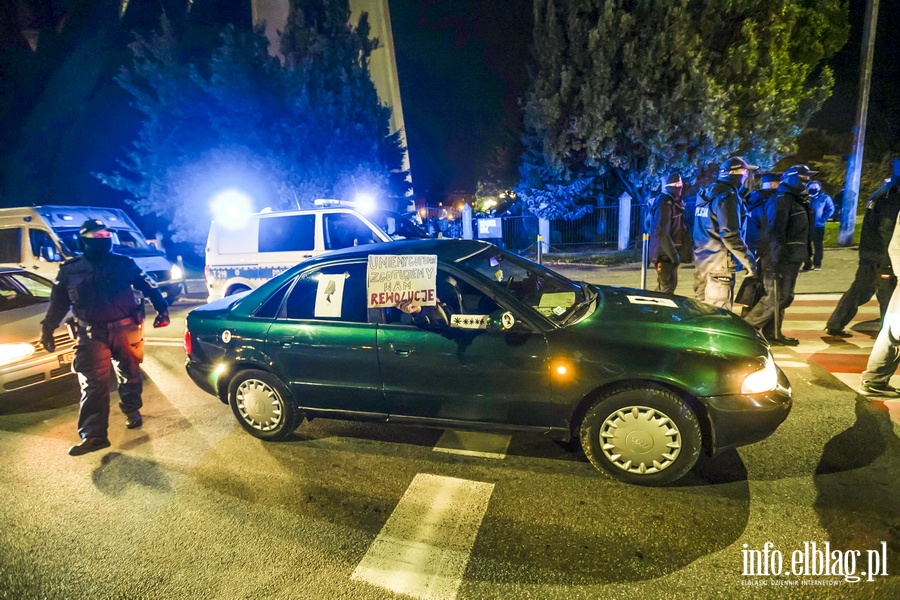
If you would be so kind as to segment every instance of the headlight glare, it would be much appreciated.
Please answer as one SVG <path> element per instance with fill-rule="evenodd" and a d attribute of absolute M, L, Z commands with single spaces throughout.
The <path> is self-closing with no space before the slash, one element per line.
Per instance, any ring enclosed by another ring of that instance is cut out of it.
<path fill-rule="evenodd" d="M 183 277 L 183 270 L 177 265 L 173 265 L 171 269 L 171 280 L 181 280 Z"/>
<path fill-rule="evenodd" d="M 5 343 L 0 345 L 0 365 L 6 365 L 27 357 L 34 353 L 35 349 L 32 344 L 24 343 Z"/>
<path fill-rule="evenodd" d="M 757 394 L 770 391 L 776 388 L 778 381 L 778 373 L 773 359 L 769 356 L 766 360 L 764 368 L 748 375 L 743 382 L 741 392 L 744 394 Z"/>

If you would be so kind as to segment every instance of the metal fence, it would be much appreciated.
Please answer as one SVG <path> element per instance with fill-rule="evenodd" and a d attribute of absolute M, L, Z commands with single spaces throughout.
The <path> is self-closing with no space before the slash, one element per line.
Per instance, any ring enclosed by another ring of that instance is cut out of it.
<path fill-rule="evenodd" d="M 551 220 L 550 225 L 550 237 L 547 241 L 551 252 L 580 252 L 618 249 L 619 239 L 619 204 L 596 206 L 593 211 L 575 220 Z M 513 217 L 502 217 L 502 246 L 512 251 L 522 254 L 534 253 L 536 241 L 539 231 L 538 218 L 533 216 L 517 216 Z M 641 243 L 641 236 L 646 213 L 645 207 L 632 203 L 631 210 L 629 232 L 629 247 L 635 247 Z"/>

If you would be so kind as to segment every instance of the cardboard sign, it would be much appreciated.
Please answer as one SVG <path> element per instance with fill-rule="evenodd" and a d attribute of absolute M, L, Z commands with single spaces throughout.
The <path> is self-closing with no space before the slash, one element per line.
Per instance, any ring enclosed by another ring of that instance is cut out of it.
<path fill-rule="evenodd" d="M 368 259 L 367 272 L 367 308 L 393 307 L 402 302 L 411 301 L 420 306 L 434 306 L 436 302 L 436 283 L 437 255 L 370 255 Z"/>
<path fill-rule="evenodd" d="M 344 284 L 346 278 L 344 274 L 320 274 L 317 287 L 316 300 L 314 311 L 314 316 L 318 318 L 323 317 L 334 317 L 339 318 L 341 314 L 342 301 L 344 289 Z"/>

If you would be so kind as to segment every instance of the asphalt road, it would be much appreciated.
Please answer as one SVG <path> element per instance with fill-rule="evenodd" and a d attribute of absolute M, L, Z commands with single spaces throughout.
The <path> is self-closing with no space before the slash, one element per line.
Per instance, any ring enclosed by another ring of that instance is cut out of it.
<path fill-rule="evenodd" d="M 113 403 L 109 449 L 79 458 L 68 457 L 65 450 L 76 441 L 77 399 L 74 383 L 21 404 L 0 403 L 0 597 L 5 598 L 613 598 L 704 598 L 709 597 L 900 598 L 900 440 L 884 409 L 861 399 L 819 366 L 785 369 L 794 386 L 795 408 L 785 424 L 768 440 L 718 457 L 677 485 L 656 490 L 617 483 L 598 474 L 581 455 L 540 436 L 515 435 L 478 456 L 439 450 L 454 446 L 444 430 L 320 420 L 304 423 L 290 441 L 266 444 L 244 433 L 226 406 L 197 389 L 184 374 L 180 342 L 189 301 L 174 306 L 172 327 L 148 332 L 144 428 L 130 431 Z M 770 559 L 780 552 L 787 572 L 794 553 L 829 542 L 842 569 L 858 574 L 876 565 L 879 575 L 854 583 L 841 576 L 745 576 L 747 551 L 764 549 L 769 541 Z M 455 494 L 436 517 L 436 501 L 422 501 L 434 484 Z M 403 547 L 404 567 L 385 567 L 376 550 Z M 383 584 L 388 570 L 396 582 L 398 569 L 405 578 L 406 596 Z M 430 534 L 446 541 L 444 554 L 428 554 L 433 545 L 417 540 Z M 420 580 L 429 592 L 414 592 Z M 870 564 L 883 556 L 887 566 Z"/>

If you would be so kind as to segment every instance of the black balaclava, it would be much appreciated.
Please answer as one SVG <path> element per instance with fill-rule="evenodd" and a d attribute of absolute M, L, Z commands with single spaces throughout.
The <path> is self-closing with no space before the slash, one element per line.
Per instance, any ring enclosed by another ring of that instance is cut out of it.
<path fill-rule="evenodd" d="M 88 260 L 100 260 L 111 252 L 112 248 L 112 238 L 90 238 L 82 236 L 78 238 L 78 243 L 84 255 Z"/>

